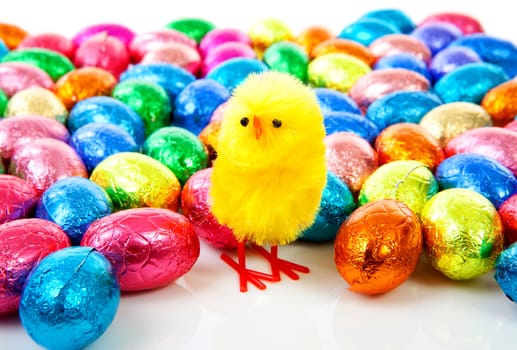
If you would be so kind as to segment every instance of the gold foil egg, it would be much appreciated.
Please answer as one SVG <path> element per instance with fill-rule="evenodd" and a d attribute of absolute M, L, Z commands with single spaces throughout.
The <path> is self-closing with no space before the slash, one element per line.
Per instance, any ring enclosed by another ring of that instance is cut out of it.
<path fill-rule="evenodd" d="M 52 91 L 39 87 L 33 87 L 17 92 L 8 102 L 5 113 L 5 117 L 9 117 L 23 115 L 38 115 L 54 119 L 64 124 L 68 115 L 68 111 L 61 101 Z"/>
<path fill-rule="evenodd" d="M 494 268 L 496 259 L 502 251 L 504 238 L 501 220 L 497 211 L 490 201 L 480 194 L 470 189 L 454 188 L 441 191 L 428 201 L 422 210 L 421 219 L 425 242 L 428 256 L 434 268 L 449 278 L 456 280 L 468 280 L 482 275 Z"/>
<path fill-rule="evenodd" d="M 253 24 L 249 30 L 248 34 L 253 47 L 256 51 L 259 58 L 261 58 L 264 51 L 274 43 L 281 41 L 289 41 L 293 40 L 293 35 L 290 28 L 283 22 L 274 18 L 266 18 Z"/>
<path fill-rule="evenodd" d="M 491 117 L 494 126 L 503 126 L 514 120 L 517 115 L 517 80 L 508 81 L 495 87 L 487 92 L 482 101 L 481 105 L 488 113 Z"/>

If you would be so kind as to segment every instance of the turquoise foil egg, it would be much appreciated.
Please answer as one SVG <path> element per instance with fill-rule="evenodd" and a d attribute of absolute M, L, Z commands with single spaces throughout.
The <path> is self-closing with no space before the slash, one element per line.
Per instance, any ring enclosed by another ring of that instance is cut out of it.
<path fill-rule="evenodd" d="M 374 18 L 363 18 L 346 26 L 337 37 L 339 38 L 352 40 L 367 46 L 380 37 L 390 34 L 400 33 L 399 29 L 387 22 Z"/>
<path fill-rule="evenodd" d="M 364 14 L 360 19 L 377 19 L 386 22 L 395 27 L 402 33 L 407 34 L 411 32 L 415 28 L 415 24 L 408 15 L 404 12 L 398 9 L 390 8 L 380 9 L 370 11 Z"/>
<path fill-rule="evenodd" d="M 266 64 L 257 59 L 251 58 L 242 58 L 233 58 L 226 61 L 217 66 L 206 75 L 206 78 L 214 80 L 224 86 L 231 92 L 251 74 L 264 72 L 269 70 Z"/>

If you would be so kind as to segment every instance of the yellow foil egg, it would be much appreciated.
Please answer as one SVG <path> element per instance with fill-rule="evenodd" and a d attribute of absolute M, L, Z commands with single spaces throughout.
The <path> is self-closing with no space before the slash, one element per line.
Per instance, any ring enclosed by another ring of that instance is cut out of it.
<path fill-rule="evenodd" d="M 248 34 L 251 41 L 252 45 L 256 52 L 258 57 L 261 58 L 264 51 L 274 43 L 281 41 L 290 41 L 294 39 L 291 29 L 284 23 L 278 19 L 270 18 L 266 18 L 253 24 L 249 30 Z"/>
<path fill-rule="evenodd" d="M 68 111 L 61 101 L 52 91 L 39 87 L 34 87 L 17 92 L 8 102 L 5 113 L 5 117 L 8 117 L 24 115 L 38 115 L 54 119 L 64 124 L 68 115 Z"/>
<path fill-rule="evenodd" d="M 503 231 L 500 217 L 492 203 L 479 193 L 468 189 L 454 188 L 439 192 L 427 202 L 422 211 L 421 220 L 428 256 L 434 268 L 449 278 L 456 280 L 467 280 L 483 275 L 492 269 L 495 265 L 495 260 L 502 251 L 503 247 Z"/>
<path fill-rule="evenodd" d="M 437 139 L 442 147 L 446 145 L 450 140 L 468 130 L 492 125 L 492 121 L 490 116 L 484 108 L 476 104 L 468 102 L 452 102 L 435 107 L 422 118 L 419 124 L 425 129 L 436 139 Z"/>
<path fill-rule="evenodd" d="M 99 163 L 92 173 L 90 179 L 106 190 L 112 200 L 115 210 L 143 207 L 149 207 L 164 208 L 176 211 L 179 205 L 179 197 L 181 189 L 179 181 L 171 170 L 158 161 L 148 156 L 139 153 L 123 152 L 110 156 Z"/>

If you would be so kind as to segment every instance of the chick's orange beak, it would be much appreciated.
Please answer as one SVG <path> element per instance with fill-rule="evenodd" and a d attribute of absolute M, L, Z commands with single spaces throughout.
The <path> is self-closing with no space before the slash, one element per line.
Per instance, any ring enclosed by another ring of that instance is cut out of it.
<path fill-rule="evenodd" d="M 258 140 L 262 134 L 263 131 L 262 126 L 262 122 L 259 117 L 254 116 L 253 119 L 253 123 L 256 139 Z"/>

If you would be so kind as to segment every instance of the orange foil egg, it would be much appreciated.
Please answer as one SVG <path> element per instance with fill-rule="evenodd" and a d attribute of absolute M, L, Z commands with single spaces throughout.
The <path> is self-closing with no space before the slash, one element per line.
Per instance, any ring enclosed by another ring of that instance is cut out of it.
<path fill-rule="evenodd" d="M 318 57 L 328 53 L 345 53 L 353 56 L 361 60 L 367 64 L 367 65 L 372 66 L 375 61 L 375 57 L 373 55 L 367 47 L 355 41 L 347 39 L 339 38 L 332 38 L 322 42 L 318 45 L 314 47 L 310 53 L 311 58 Z"/>
<path fill-rule="evenodd" d="M 514 120 L 515 116 L 517 116 L 517 80 L 514 79 L 499 85 L 488 91 L 484 97 L 481 104 L 491 117 L 494 126 L 503 126 Z"/>
<path fill-rule="evenodd" d="M 6 45 L 10 50 L 15 49 L 20 43 L 28 34 L 25 30 L 15 25 L 7 23 L 0 23 L 0 38 Z"/>
<path fill-rule="evenodd" d="M 402 202 L 391 199 L 383 199 L 368 203 L 355 210 L 340 228 L 336 237 L 334 248 L 334 261 L 339 273 L 349 285 L 351 291 L 366 294 L 380 294 L 393 290 L 409 278 L 415 269 L 421 255 L 423 242 L 422 232 L 418 217 Z"/>
<path fill-rule="evenodd" d="M 444 152 L 438 141 L 428 132 L 422 127 L 416 124 L 408 123 L 398 123 L 388 127 L 381 132 L 376 139 L 375 146 L 379 159 L 380 165 L 397 160 L 416 160 L 421 162 L 434 171 L 434 170 L 444 158 Z"/>
<path fill-rule="evenodd" d="M 295 41 L 297 43 L 303 48 L 307 54 L 310 54 L 314 47 L 328 39 L 334 38 L 335 36 L 332 31 L 325 27 L 317 25 L 311 26 L 305 29 L 296 36 Z"/>

